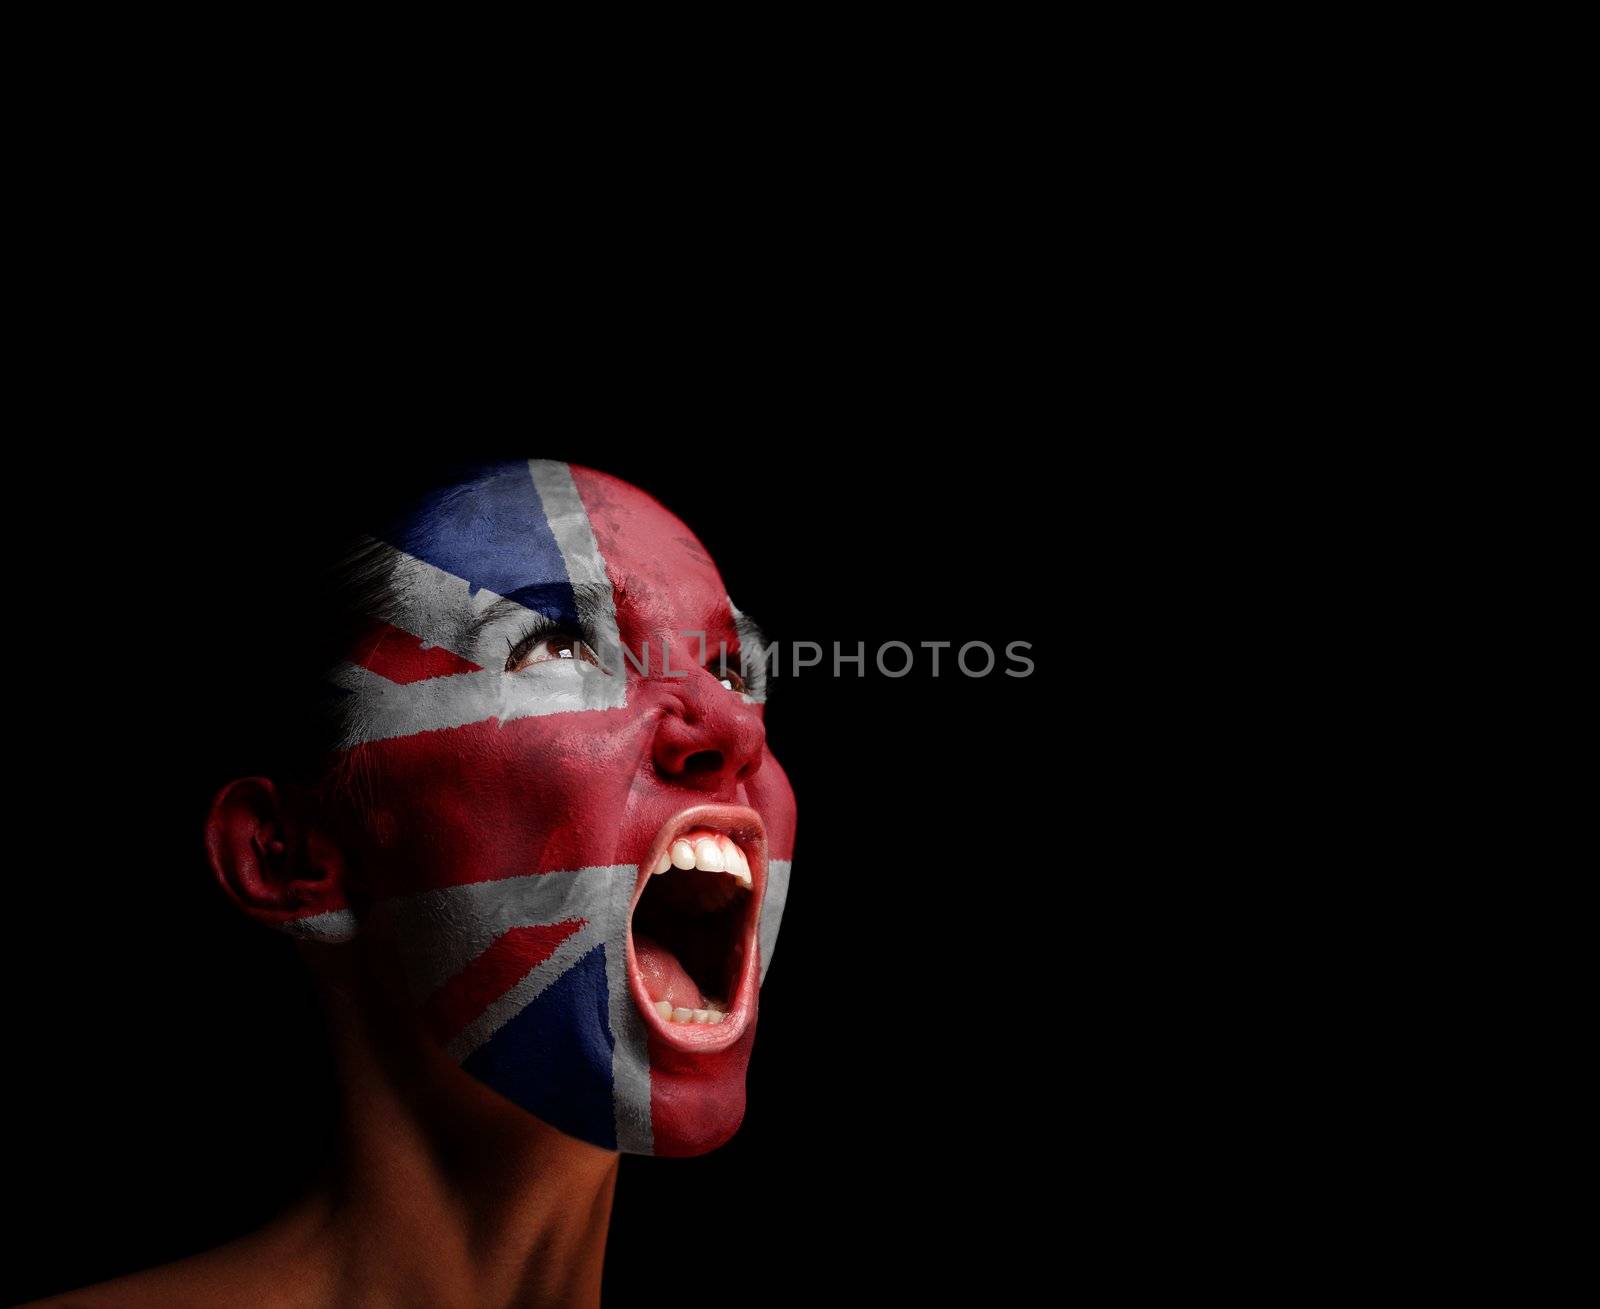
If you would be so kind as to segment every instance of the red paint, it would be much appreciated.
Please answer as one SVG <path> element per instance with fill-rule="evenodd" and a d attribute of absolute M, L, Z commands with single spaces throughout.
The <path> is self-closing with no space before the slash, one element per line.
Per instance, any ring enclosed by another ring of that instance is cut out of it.
<path fill-rule="evenodd" d="M 518 927 L 503 934 L 463 972 L 450 979 L 425 1005 L 422 1018 L 441 1045 L 447 1043 L 483 1012 L 486 1007 L 551 955 L 558 945 L 583 927 L 583 920 L 571 920 L 555 924 Z"/>
<path fill-rule="evenodd" d="M 477 665 L 439 646 L 426 646 L 418 636 L 383 622 L 374 621 L 371 629 L 351 654 L 350 661 L 398 684 L 407 684 L 435 677 L 467 672 L 481 671 Z"/>
<path fill-rule="evenodd" d="M 766 747 L 762 708 L 728 691 L 700 662 L 717 660 L 721 641 L 736 650 L 737 632 L 723 583 L 712 560 L 680 520 L 632 486 L 606 474 L 574 467 L 573 475 L 618 599 L 620 637 L 637 653 L 643 640 L 652 643 L 649 683 L 630 668 L 630 705 L 637 693 L 653 710 L 652 769 L 640 770 L 666 795 L 681 805 L 684 790 L 702 792 L 698 798 L 752 806 L 768 827 L 770 852 L 792 850 L 795 806 L 792 788 Z M 753 1011 L 743 1036 L 725 1051 L 690 1055 L 673 1049 L 652 1032 L 648 1038 L 652 1075 L 651 1103 L 655 1153 L 669 1156 L 701 1153 L 725 1142 L 736 1131 L 744 1113 L 745 1075 L 757 1017 Z M 693 754 L 712 750 L 723 756 L 720 769 L 692 771 L 684 767 Z M 673 670 L 694 670 L 688 678 L 666 679 L 656 658 L 666 642 Z M 699 639 L 684 633 L 704 632 L 704 652 Z"/>
<path fill-rule="evenodd" d="M 707 660 L 716 660 L 719 640 L 736 649 L 737 636 L 722 579 L 686 525 L 645 494 L 605 474 L 572 468 L 617 597 L 618 634 L 636 655 L 647 642 L 652 648 L 649 678 L 629 667 L 626 707 L 475 724 L 364 744 L 352 753 L 364 810 L 346 833 L 364 896 L 377 899 L 435 888 L 566 869 L 641 864 L 661 827 L 689 805 L 712 801 L 751 806 L 762 816 L 772 858 L 793 857 L 795 798 L 783 771 L 766 747 L 762 708 L 731 692 L 700 663 L 699 643 L 683 630 L 705 631 Z M 733 1045 L 717 1053 L 686 1053 L 649 1040 L 656 1153 L 692 1155 L 731 1137 L 743 1115 L 745 1070 L 753 1037 L 754 1003 L 749 1026 Z M 539 937 L 511 934 L 430 1003 L 428 1021 L 435 1031 L 460 1028 L 507 984 L 505 970 L 531 966 Z M 364 648 L 368 666 L 395 681 L 441 655 L 401 632 Z M 662 676 L 662 641 L 671 648 L 671 666 L 688 677 Z"/>
<path fill-rule="evenodd" d="M 700 1154 L 724 1144 L 736 1132 L 745 1111 L 745 1076 L 755 1031 L 753 1020 L 735 1044 L 720 1052 L 688 1055 L 674 1049 L 652 1032 L 647 1037 L 651 1066 L 651 1112 L 655 1154 L 677 1158 Z"/>

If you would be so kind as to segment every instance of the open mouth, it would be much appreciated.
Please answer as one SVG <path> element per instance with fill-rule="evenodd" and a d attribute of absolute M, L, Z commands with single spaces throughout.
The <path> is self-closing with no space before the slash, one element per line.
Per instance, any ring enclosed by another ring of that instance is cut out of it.
<path fill-rule="evenodd" d="M 633 904 L 628 945 L 629 970 L 635 999 L 649 1026 L 670 1044 L 685 1050 L 712 1051 L 731 1045 L 746 1027 L 754 1007 L 757 929 L 766 871 L 766 838 L 760 817 L 752 810 L 739 806 L 703 805 L 679 813 L 662 828 L 641 866 Z"/>

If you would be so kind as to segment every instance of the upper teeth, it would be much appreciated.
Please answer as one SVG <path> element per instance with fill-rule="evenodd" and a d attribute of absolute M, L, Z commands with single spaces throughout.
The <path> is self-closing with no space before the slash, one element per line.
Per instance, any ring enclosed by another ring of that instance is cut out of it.
<path fill-rule="evenodd" d="M 696 830 L 676 838 L 661 857 L 652 871 L 654 875 L 666 873 L 672 867 L 686 870 L 696 868 L 707 871 L 728 873 L 748 889 L 753 888 L 752 874 L 745 854 L 735 842 L 720 833 Z"/>

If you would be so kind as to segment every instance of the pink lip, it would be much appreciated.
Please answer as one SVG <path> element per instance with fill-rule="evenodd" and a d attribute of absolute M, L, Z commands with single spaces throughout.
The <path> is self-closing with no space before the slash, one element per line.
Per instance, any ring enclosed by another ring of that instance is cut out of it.
<path fill-rule="evenodd" d="M 759 970 L 758 952 L 759 922 L 767 875 L 767 842 L 764 824 L 759 814 L 749 807 L 706 803 L 683 810 L 665 823 L 639 866 L 639 873 L 630 908 L 627 956 L 630 984 L 635 1004 L 651 1031 L 669 1047 L 689 1053 L 712 1053 L 726 1049 L 738 1041 L 753 1018 Z M 652 871 L 670 845 L 681 834 L 698 827 L 723 833 L 740 846 L 750 865 L 752 880 L 749 905 L 742 928 L 742 954 L 739 978 L 726 1020 L 716 1025 L 673 1024 L 662 1019 L 645 988 L 635 954 L 631 916 L 649 882 Z"/>

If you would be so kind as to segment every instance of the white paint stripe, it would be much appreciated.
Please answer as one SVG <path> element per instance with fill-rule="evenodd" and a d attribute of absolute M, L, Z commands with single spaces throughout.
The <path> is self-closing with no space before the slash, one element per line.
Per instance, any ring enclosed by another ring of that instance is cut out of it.
<path fill-rule="evenodd" d="M 353 913 L 348 907 L 304 918 L 288 921 L 279 925 L 281 930 L 293 936 L 328 943 L 341 943 L 349 940 L 354 936 L 357 924 Z"/>
<path fill-rule="evenodd" d="M 507 722 L 524 718 L 616 707 L 619 679 L 582 660 L 561 660 L 542 665 L 530 676 L 509 676 L 501 669 L 454 674 L 403 684 L 394 683 L 362 667 L 348 663 L 333 672 L 329 680 L 354 693 L 354 701 L 345 708 L 344 749 L 363 743 L 497 720 Z"/>
<path fill-rule="evenodd" d="M 473 620 L 503 597 L 482 587 L 475 591 L 468 581 L 383 542 L 374 543 L 393 564 L 390 602 L 386 605 L 385 621 L 419 638 L 425 646 L 440 647 L 472 662 L 477 662 L 476 654 L 467 638 Z"/>
<path fill-rule="evenodd" d="M 611 586 L 589 520 L 568 465 L 555 461 L 531 460 L 530 477 L 572 583 L 597 590 L 604 598 L 591 617 L 602 660 L 611 676 L 582 661 L 562 661 L 527 677 L 507 677 L 502 669 L 492 668 L 398 684 L 351 663 L 333 673 L 333 682 L 354 693 L 346 708 L 343 748 L 435 730 L 444 730 L 492 720 L 507 721 L 550 714 L 619 708 L 625 704 L 627 682 Z M 481 665 L 482 656 L 470 637 L 474 622 L 503 598 L 386 543 L 373 542 L 393 566 L 392 598 L 383 619 L 424 642 Z"/>
<path fill-rule="evenodd" d="M 742 668 L 747 687 L 744 697 L 750 703 L 764 704 L 766 700 L 766 646 L 758 637 L 758 629 L 735 605 L 731 596 L 726 596 L 740 641 L 740 652 Z"/>
<path fill-rule="evenodd" d="M 561 942 L 544 961 L 532 968 L 527 975 L 486 1007 L 484 1011 L 447 1044 L 446 1051 L 458 1062 L 464 1061 L 545 990 L 565 975 L 570 968 L 597 946 L 606 944 L 602 925 L 590 923 Z"/>
<path fill-rule="evenodd" d="M 634 1003 L 627 971 L 626 932 L 638 867 L 621 865 L 531 876 L 419 894 L 394 920 L 413 937 L 438 943 L 444 917 L 456 934 L 446 951 L 433 950 L 427 978 L 429 992 L 463 970 L 497 938 L 534 913 L 542 923 L 584 918 L 587 925 L 558 945 L 551 955 L 489 1006 L 446 1046 L 447 1052 L 459 1062 L 465 1060 L 596 946 L 604 945 L 609 1017 L 613 1040 L 613 1088 L 614 1122 L 619 1149 L 635 1153 L 653 1152 L 653 1131 L 650 1118 L 650 1074 L 644 1022 Z"/>
<path fill-rule="evenodd" d="M 650 1115 L 650 1073 L 644 1021 L 633 1001 L 626 959 L 626 935 L 638 870 L 635 865 L 610 865 L 524 876 L 430 890 L 385 901 L 373 908 L 372 922 L 396 936 L 414 998 L 421 1004 L 469 966 L 509 929 L 580 919 L 586 923 L 464 1029 L 445 1047 L 456 1060 L 464 1060 L 596 945 L 604 945 L 609 1017 L 613 1038 L 614 1121 L 620 1149 L 647 1154 L 654 1148 Z"/>
<path fill-rule="evenodd" d="M 375 928 L 393 935 L 406 962 L 407 980 L 417 1001 L 422 1003 L 464 970 L 506 932 L 515 928 L 579 920 L 608 925 L 617 886 L 624 885 L 630 893 L 638 876 L 636 865 L 613 865 L 526 875 L 429 890 L 379 902 L 370 915 Z"/>
<path fill-rule="evenodd" d="M 627 680 L 620 654 L 620 640 L 612 588 L 589 518 L 568 465 L 559 461 L 529 460 L 529 471 L 572 584 L 597 588 L 604 597 L 598 613 L 592 615 L 600 657 L 613 676 L 607 689 L 611 702 L 594 707 L 617 708 L 625 705 Z"/>
<path fill-rule="evenodd" d="M 637 879 L 637 868 L 631 868 L 629 877 L 616 879 L 608 919 L 611 928 L 606 956 L 609 1014 L 614 1040 L 613 1054 L 614 1124 L 619 1150 L 631 1153 L 653 1153 L 650 1070 L 645 1023 L 634 1001 L 627 965 L 626 940 L 633 893 Z"/>
<path fill-rule="evenodd" d="M 760 925 L 761 979 L 763 983 L 769 967 L 787 897 L 792 861 L 768 859 L 766 888 L 763 900 Z"/>

